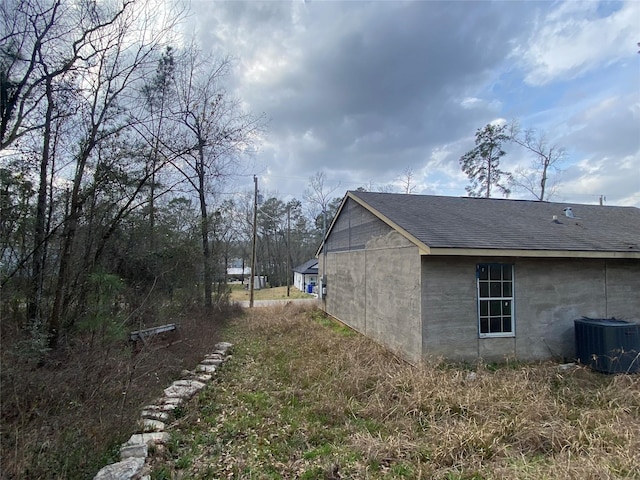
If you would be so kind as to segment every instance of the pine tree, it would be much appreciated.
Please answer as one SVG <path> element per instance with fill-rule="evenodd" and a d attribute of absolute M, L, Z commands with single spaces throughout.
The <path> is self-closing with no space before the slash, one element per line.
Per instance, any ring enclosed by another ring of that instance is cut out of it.
<path fill-rule="evenodd" d="M 510 173 L 500 170 L 500 158 L 506 154 L 501 145 L 510 139 L 506 133 L 507 125 L 494 125 L 488 124 L 483 128 L 477 130 L 475 143 L 476 147 L 465 154 L 460 159 L 461 168 L 471 181 L 470 185 L 465 188 L 469 196 L 490 198 L 493 186 L 507 196 L 511 193 L 507 183 L 502 178 L 510 178 Z"/>

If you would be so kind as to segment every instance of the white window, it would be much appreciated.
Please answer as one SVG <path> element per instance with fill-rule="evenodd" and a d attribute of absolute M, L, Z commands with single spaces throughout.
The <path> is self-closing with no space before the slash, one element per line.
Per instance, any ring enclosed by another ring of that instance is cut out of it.
<path fill-rule="evenodd" d="M 513 308 L 514 293 L 513 284 L 513 264 L 486 263 L 477 265 L 478 316 L 479 320 L 479 337 L 509 337 L 515 335 Z"/>

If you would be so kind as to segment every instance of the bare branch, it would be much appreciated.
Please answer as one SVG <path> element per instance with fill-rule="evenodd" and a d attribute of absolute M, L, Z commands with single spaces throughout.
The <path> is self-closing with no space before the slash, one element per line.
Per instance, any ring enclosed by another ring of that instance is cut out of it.
<path fill-rule="evenodd" d="M 510 137 L 511 141 L 524 148 L 535 155 L 528 168 L 519 168 L 511 178 L 511 182 L 517 187 L 522 188 L 530 193 L 539 201 L 548 200 L 555 193 L 556 187 L 555 181 L 549 182 L 550 176 L 560 172 L 559 166 L 567 154 L 564 148 L 549 142 L 544 132 L 532 128 L 522 131 L 516 120 L 510 126 Z"/>

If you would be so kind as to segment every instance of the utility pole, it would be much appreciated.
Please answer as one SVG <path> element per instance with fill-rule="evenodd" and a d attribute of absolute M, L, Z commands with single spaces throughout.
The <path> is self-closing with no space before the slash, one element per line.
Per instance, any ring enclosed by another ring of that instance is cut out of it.
<path fill-rule="evenodd" d="M 287 205 L 287 269 L 286 273 L 287 277 L 287 297 L 291 296 L 290 295 L 291 262 L 290 241 L 290 205 Z"/>
<path fill-rule="evenodd" d="M 320 281 L 320 287 L 319 298 L 324 299 L 325 297 L 324 292 L 326 288 L 327 278 L 327 246 L 326 242 L 327 228 L 327 217 L 326 206 L 323 206 L 323 239 L 322 243 L 323 247 L 323 266 L 322 270 L 323 274 Z"/>
<path fill-rule="evenodd" d="M 254 175 L 254 201 L 253 224 L 252 247 L 251 271 L 250 288 L 250 296 L 249 307 L 253 309 L 254 303 L 254 291 L 256 260 L 257 231 L 257 216 L 258 194 L 258 180 L 256 175 Z"/>

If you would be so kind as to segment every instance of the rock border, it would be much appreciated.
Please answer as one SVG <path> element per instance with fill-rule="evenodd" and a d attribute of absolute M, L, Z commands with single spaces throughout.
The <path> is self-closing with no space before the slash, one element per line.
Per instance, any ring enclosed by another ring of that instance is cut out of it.
<path fill-rule="evenodd" d="M 149 451 L 151 446 L 153 451 L 159 446 L 163 445 L 169 440 L 170 436 L 165 430 L 168 421 L 172 419 L 174 410 L 192 397 L 207 385 L 220 365 L 231 357 L 232 344 L 227 342 L 220 342 L 215 344 L 213 353 L 207 354 L 194 371 L 183 371 L 185 378 L 173 382 L 170 386 L 164 389 L 164 396 L 158 399 L 154 403 L 143 408 L 136 432 L 120 447 L 120 461 L 103 467 L 95 476 L 93 480 L 150 480 Z"/>

